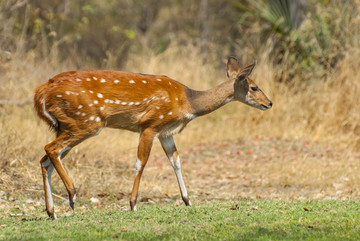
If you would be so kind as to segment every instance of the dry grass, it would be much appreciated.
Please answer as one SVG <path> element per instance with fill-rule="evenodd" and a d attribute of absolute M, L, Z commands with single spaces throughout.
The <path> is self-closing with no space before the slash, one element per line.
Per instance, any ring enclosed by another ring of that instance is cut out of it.
<path fill-rule="evenodd" d="M 360 75 L 357 70 L 360 65 L 360 53 L 358 49 L 353 49 L 326 79 L 313 81 L 311 85 L 305 88 L 301 80 L 294 80 L 298 84 L 291 86 L 277 81 L 275 77 L 279 71 L 285 71 L 279 66 L 274 67 L 267 57 L 267 52 L 258 58 L 258 63 L 252 77 L 275 104 L 271 110 L 263 112 L 238 103 L 231 103 L 212 114 L 193 121 L 176 140 L 184 161 L 184 175 L 190 190 L 190 195 L 199 199 L 244 197 L 293 198 L 298 199 L 335 197 L 358 198 L 360 181 L 357 149 L 360 145 L 360 114 L 359 109 L 360 97 Z M 42 186 L 39 162 L 44 153 L 43 146 L 52 140 L 53 135 L 36 116 L 32 108 L 32 97 L 35 87 L 57 73 L 71 68 L 67 66 L 52 65 L 51 61 L 34 63 L 30 53 L 26 58 L 13 60 L 3 67 L 3 76 L 1 80 L 0 99 L 24 101 L 23 105 L 0 105 L 0 162 L 2 170 L 0 177 L 0 189 L 8 192 L 7 196 L 15 196 L 25 190 L 41 190 Z M 123 131 L 105 130 L 97 137 L 86 141 L 74 149 L 64 162 L 69 173 L 77 186 L 81 186 L 81 195 L 88 197 L 101 194 L 105 195 L 116 194 L 120 200 L 126 200 L 133 181 L 135 158 L 137 143 L 137 134 Z M 135 72 L 165 74 L 195 89 L 207 89 L 225 80 L 225 59 L 220 60 L 208 55 L 205 65 L 196 48 L 190 46 L 183 48 L 172 48 L 158 56 L 146 55 L 130 57 L 125 70 Z M 178 189 L 173 173 L 157 142 L 141 183 L 141 195 L 157 197 L 162 197 L 178 195 Z M 65 190 L 57 175 L 54 175 L 54 186 L 57 193 L 65 197 Z M 229 148 L 236 153 L 229 156 L 226 151 Z M 213 149 L 208 157 L 204 151 Z M 223 67 L 219 68 L 219 62 L 224 62 Z M 43 192 L 35 192 L 40 198 Z"/>

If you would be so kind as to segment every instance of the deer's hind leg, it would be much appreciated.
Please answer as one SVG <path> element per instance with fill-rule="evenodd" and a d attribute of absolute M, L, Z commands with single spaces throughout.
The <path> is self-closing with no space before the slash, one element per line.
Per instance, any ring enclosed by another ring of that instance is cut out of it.
<path fill-rule="evenodd" d="M 52 173 L 54 169 L 54 166 L 46 154 L 40 161 L 43 178 L 43 180 L 45 195 L 46 209 L 48 214 L 52 219 L 56 219 L 56 216 L 54 212 L 54 206 L 52 194 L 51 185 L 51 179 Z"/>
<path fill-rule="evenodd" d="M 55 168 L 64 184 L 67 190 L 69 197 L 69 204 L 72 209 L 74 209 L 74 201 L 76 197 L 76 192 L 75 187 L 72 181 L 69 177 L 62 164 L 62 160 L 72 148 L 86 139 L 97 134 L 101 129 L 101 125 L 96 128 L 92 128 L 86 132 L 72 131 L 67 130 L 65 131 L 59 132 L 57 138 L 53 141 L 45 146 L 45 150 L 47 154 L 41 160 L 41 164 L 43 176 L 46 204 L 47 213 L 52 219 L 56 219 L 51 191 L 51 175 L 54 168 Z"/>

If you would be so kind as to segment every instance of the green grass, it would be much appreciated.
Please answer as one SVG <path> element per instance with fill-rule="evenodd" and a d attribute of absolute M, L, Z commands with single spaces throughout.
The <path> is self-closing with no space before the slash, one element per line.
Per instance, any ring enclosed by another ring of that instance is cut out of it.
<path fill-rule="evenodd" d="M 182 206 L 176 207 L 172 204 L 159 204 L 149 205 L 139 204 L 137 212 L 123 211 L 108 208 L 98 209 L 91 209 L 83 213 L 76 213 L 70 216 L 60 216 L 63 214 L 58 212 L 59 219 L 54 221 L 46 218 L 44 213 L 37 210 L 25 217 L 12 217 L 8 215 L 1 217 L 0 240 L 114 240 L 118 239 L 133 240 L 233 240 L 360 240 L 360 201 L 294 201 L 242 200 L 235 203 L 223 202 L 216 202 L 196 204 L 190 208 Z"/>

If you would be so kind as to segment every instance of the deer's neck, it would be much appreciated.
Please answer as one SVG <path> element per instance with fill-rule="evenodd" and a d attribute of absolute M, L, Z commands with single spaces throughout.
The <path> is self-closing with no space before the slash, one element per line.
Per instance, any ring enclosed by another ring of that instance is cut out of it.
<path fill-rule="evenodd" d="M 187 90 L 187 96 L 189 100 L 192 110 L 192 114 L 199 116 L 207 114 L 219 108 L 234 99 L 234 81 L 229 80 L 225 82 L 212 89 L 204 91 L 198 91 L 190 89 Z"/>

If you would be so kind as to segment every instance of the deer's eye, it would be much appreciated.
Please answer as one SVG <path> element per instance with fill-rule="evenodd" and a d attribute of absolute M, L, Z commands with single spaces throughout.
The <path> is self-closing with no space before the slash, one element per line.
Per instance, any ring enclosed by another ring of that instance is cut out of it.
<path fill-rule="evenodd" d="M 257 91 L 258 89 L 259 88 L 254 86 L 250 88 L 254 91 Z"/>

